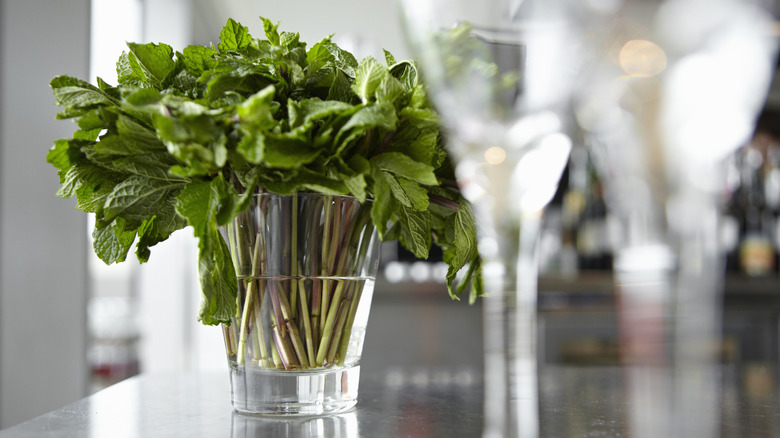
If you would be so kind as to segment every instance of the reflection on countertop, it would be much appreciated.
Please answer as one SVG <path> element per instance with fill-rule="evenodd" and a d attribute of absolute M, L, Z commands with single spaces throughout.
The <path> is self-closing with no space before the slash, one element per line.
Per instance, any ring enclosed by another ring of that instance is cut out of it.
<path fill-rule="evenodd" d="M 142 437 L 171 436 L 205 437 L 224 436 L 243 438 L 263 436 L 284 437 L 357 437 L 390 436 L 419 437 L 472 437 L 481 435 L 483 390 L 481 375 L 476 369 L 465 367 L 395 367 L 384 369 L 364 369 L 358 406 L 351 411 L 340 415 L 319 417 L 254 417 L 234 413 L 229 404 L 229 387 L 226 373 L 185 374 L 141 374 L 58 410 L 0 432 L 0 438 L 23 437 L 84 437 L 107 436 Z M 540 392 L 539 399 L 541 436 L 585 437 L 590 436 L 629 436 L 627 416 L 630 408 L 626 394 L 626 368 L 609 366 L 575 366 L 545 365 L 539 369 Z M 757 363 L 721 367 L 723 389 L 719 404 L 721 431 L 723 437 L 771 437 L 780 435 L 777 364 Z"/>

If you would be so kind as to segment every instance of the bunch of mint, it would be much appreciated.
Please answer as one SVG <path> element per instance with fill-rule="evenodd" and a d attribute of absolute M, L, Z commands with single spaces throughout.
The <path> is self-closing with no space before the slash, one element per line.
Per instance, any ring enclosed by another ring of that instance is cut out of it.
<path fill-rule="evenodd" d="M 117 62 L 118 87 L 97 78 L 97 86 L 70 76 L 59 76 L 50 81 L 55 99 L 63 108 L 58 119 L 75 118 L 78 128 L 71 139 L 58 139 L 46 159 L 59 170 L 61 186 L 56 194 L 66 198 L 76 196 L 78 209 L 95 214 L 94 251 L 107 264 L 124 261 L 134 242 L 138 260 L 148 261 L 151 246 L 167 239 L 173 232 L 190 225 L 199 241 L 199 271 L 203 298 L 198 319 L 206 324 L 228 323 L 236 311 L 236 280 L 231 258 L 218 229 L 247 208 L 252 195 L 263 191 L 285 194 L 315 192 L 373 200 L 371 216 L 383 240 L 397 240 L 418 257 L 427 258 L 432 243 L 441 247 L 448 265 L 447 288 L 454 298 L 471 285 L 470 300 L 483 293 L 473 213 L 454 183 L 452 167 L 445 154 L 438 116 L 430 105 L 414 62 L 396 60 L 385 51 L 387 67 L 370 56 L 360 62 L 327 38 L 307 49 L 297 33 L 281 32 L 268 19 L 262 18 L 266 39 L 252 38 L 247 28 L 229 19 L 216 46 L 190 46 L 176 53 L 167 44 L 130 44 Z M 463 269 L 465 274 L 455 288 L 456 273 Z"/>

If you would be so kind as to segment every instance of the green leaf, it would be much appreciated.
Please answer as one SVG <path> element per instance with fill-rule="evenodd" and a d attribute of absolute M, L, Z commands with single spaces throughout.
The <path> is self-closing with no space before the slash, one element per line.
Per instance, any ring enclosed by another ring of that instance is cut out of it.
<path fill-rule="evenodd" d="M 114 98 L 104 91 L 90 84 L 85 81 L 67 76 L 56 76 L 50 83 L 54 97 L 58 105 L 65 106 L 64 110 L 58 114 L 58 118 L 68 118 L 77 116 L 82 114 L 84 109 L 99 105 L 116 105 L 117 103 Z"/>
<path fill-rule="evenodd" d="M 274 24 L 268 19 L 263 17 L 259 17 L 263 23 L 263 27 L 265 35 L 269 42 L 274 45 L 279 45 L 280 39 L 278 31 L 278 23 Z"/>
<path fill-rule="evenodd" d="M 237 294 L 237 285 L 234 268 L 226 245 L 218 229 L 218 218 L 220 209 L 231 208 L 222 204 L 226 201 L 226 183 L 220 177 L 211 182 L 205 181 L 194 181 L 182 190 L 176 201 L 176 211 L 187 220 L 199 242 L 199 273 L 202 296 L 198 318 L 203 324 L 214 325 L 221 323 L 229 323 L 236 310 L 235 298 Z"/>
<path fill-rule="evenodd" d="M 373 183 L 373 193 L 374 201 L 371 208 L 371 216 L 374 224 L 383 240 L 385 239 L 389 224 L 397 207 L 397 203 L 392 195 L 392 191 L 385 172 L 382 172 L 379 168 L 372 164 L 371 167 L 371 172 Z"/>
<path fill-rule="evenodd" d="M 371 158 L 371 162 L 380 169 L 425 185 L 437 185 L 438 183 L 432 166 L 416 161 L 404 154 L 397 152 L 387 152 Z"/>
<path fill-rule="evenodd" d="M 429 108 L 422 108 L 404 107 L 399 111 L 399 115 L 402 120 L 407 121 L 418 129 L 422 130 L 429 129 L 438 129 L 441 123 L 437 113 L 433 110 Z"/>
<path fill-rule="evenodd" d="M 352 83 L 346 73 L 342 70 L 336 70 L 332 84 L 329 89 L 327 99 L 329 100 L 340 101 L 352 104 L 359 99 L 352 88 Z"/>
<path fill-rule="evenodd" d="M 403 61 L 390 66 L 389 69 L 390 75 L 400 81 L 406 89 L 406 91 L 410 93 L 417 87 L 419 74 L 418 73 L 416 65 L 410 61 Z"/>
<path fill-rule="evenodd" d="M 316 172 L 311 171 L 303 167 L 298 173 L 294 181 L 302 188 L 330 195 L 343 195 L 348 194 L 349 190 L 343 180 L 325 177 Z"/>
<path fill-rule="evenodd" d="M 293 128 L 308 124 L 314 120 L 324 119 L 330 117 L 336 116 L 353 110 L 354 106 L 347 103 L 331 100 L 325 101 L 315 98 L 303 100 L 298 102 L 290 100 L 288 103 L 288 111 L 290 128 Z"/>
<path fill-rule="evenodd" d="M 105 200 L 117 184 L 121 182 L 124 178 L 86 160 L 81 159 L 66 170 L 59 171 L 61 186 L 57 192 L 57 196 L 65 198 L 76 196 L 78 201 L 76 207 L 80 210 L 87 212 L 98 212 L 102 210 Z"/>
<path fill-rule="evenodd" d="M 248 28 L 235 21 L 230 17 L 220 34 L 220 42 L 217 47 L 222 53 L 243 51 L 251 42 L 252 38 L 249 33 Z"/>
<path fill-rule="evenodd" d="M 155 179 L 174 182 L 178 181 L 183 182 L 184 178 L 174 175 L 168 174 L 168 169 L 174 164 L 170 162 L 170 156 L 166 154 L 156 153 L 142 154 L 122 157 L 113 160 L 113 165 L 118 171 L 141 176 L 151 179 Z"/>
<path fill-rule="evenodd" d="M 402 205 L 409 208 L 420 211 L 427 210 L 429 203 L 427 190 L 415 182 L 403 177 L 396 177 L 385 171 L 385 176 L 390 186 L 394 198 Z"/>
<path fill-rule="evenodd" d="M 356 71 L 356 77 L 352 87 L 353 91 L 360 97 L 364 104 L 374 100 L 376 91 L 389 74 L 388 70 L 372 57 L 368 56 L 361 62 Z"/>
<path fill-rule="evenodd" d="M 349 169 L 353 172 L 353 175 L 343 175 L 342 178 L 350 193 L 351 193 L 362 203 L 366 201 L 368 184 L 366 177 L 370 176 L 371 172 L 371 166 L 369 161 L 360 155 L 353 155 L 348 162 Z"/>
<path fill-rule="evenodd" d="M 46 160 L 56 168 L 62 170 L 66 170 L 75 164 L 81 155 L 81 149 L 79 143 L 76 141 L 71 141 L 63 139 L 55 141 L 54 145 L 47 154 Z"/>
<path fill-rule="evenodd" d="M 385 103 L 396 107 L 397 108 L 403 108 L 407 93 L 402 84 L 395 78 L 388 75 L 384 79 L 376 91 L 376 100 L 380 103 Z"/>
<path fill-rule="evenodd" d="M 429 164 L 435 168 L 441 167 L 441 161 L 439 157 L 441 150 L 439 146 L 439 131 L 436 129 L 428 129 L 420 130 L 409 124 L 401 124 L 401 128 L 397 132 L 390 142 L 386 150 L 388 152 L 398 152 L 408 156 L 416 161 Z"/>
<path fill-rule="evenodd" d="M 250 164 L 259 164 L 263 161 L 265 154 L 265 136 L 259 132 L 245 134 L 245 135 L 238 144 L 236 148 L 237 152 L 247 160 Z"/>
<path fill-rule="evenodd" d="M 230 324 L 231 319 L 236 313 L 237 282 L 235 272 L 227 245 L 217 229 L 212 227 L 206 235 L 199 237 L 199 258 L 198 267 L 202 296 L 199 308 L 198 320 L 202 323 L 207 325 Z"/>
<path fill-rule="evenodd" d="M 345 74 L 352 81 L 356 75 L 355 71 L 358 67 L 358 62 L 350 52 L 342 49 L 330 40 L 330 36 L 316 44 L 313 48 L 318 47 L 313 51 L 311 59 L 307 53 L 307 61 L 310 61 L 309 64 L 319 68 L 325 63 L 331 63 L 339 71 Z M 325 55 L 321 50 L 329 52 L 330 56 Z"/>
<path fill-rule="evenodd" d="M 306 45 L 299 42 L 300 37 L 299 33 L 286 32 L 282 32 L 280 35 L 279 45 L 284 48 L 288 50 L 292 50 L 296 48 L 302 48 Z"/>
<path fill-rule="evenodd" d="M 133 176 L 115 186 L 112 192 L 107 198 L 104 209 L 104 220 L 111 220 L 117 217 L 122 217 L 126 220 L 147 220 L 166 208 L 170 208 L 171 200 L 175 198 L 184 186 L 183 181 L 152 179 L 140 176 Z"/>
<path fill-rule="evenodd" d="M 218 63 L 218 60 L 214 58 L 217 56 L 218 52 L 211 47 L 197 46 L 187 46 L 183 52 L 183 61 L 186 68 L 192 75 L 199 76 L 205 71 L 210 70 L 216 67 Z"/>
<path fill-rule="evenodd" d="M 275 111 L 279 104 L 273 100 L 275 96 L 275 87 L 270 85 L 250 96 L 243 102 L 236 107 L 238 117 L 243 124 L 249 124 L 251 129 L 247 131 L 253 132 L 259 129 L 269 129 L 278 124 L 273 116 Z"/>
<path fill-rule="evenodd" d="M 384 49 L 383 50 L 384 54 L 386 63 L 388 67 L 389 67 L 396 63 L 395 57 L 388 50 Z"/>
<path fill-rule="evenodd" d="M 323 151 L 313 148 L 312 145 L 297 138 L 284 135 L 269 134 L 265 139 L 264 161 L 270 166 L 287 169 L 292 169 L 300 167 L 301 165 L 310 163 L 316 159 Z"/>
<path fill-rule="evenodd" d="M 148 81 L 141 67 L 133 55 L 123 52 L 116 64 L 117 75 L 120 86 L 128 86 L 139 87 L 148 86 Z"/>
<path fill-rule="evenodd" d="M 448 290 L 451 296 L 455 297 L 456 295 L 453 290 L 452 285 L 456 277 L 459 270 L 476 258 L 478 253 L 476 237 L 476 227 L 472 211 L 470 205 L 465 201 L 461 201 L 457 212 L 446 219 L 447 226 L 446 229 L 447 240 L 453 245 L 445 253 L 444 261 L 449 265 L 446 278 Z"/>
<path fill-rule="evenodd" d="M 57 192 L 57 196 L 67 198 L 77 195 L 78 190 L 85 186 L 94 186 L 103 183 L 107 180 L 110 180 L 110 173 L 104 169 L 85 160 L 80 160 L 66 170 L 59 171 L 61 186 Z"/>
<path fill-rule="evenodd" d="M 112 222 L 96 221 L 95 227 L 92 234 L 93 240 L 93 246 L 95 253 L 104 263 L 109 264 L 117 263 L 125 261 L 127 254 L 135 239 L 136 235 L 136 231 L 132 229 L 126 231 L 124 228 L 125 220 L 118 218 Z"/>
<path fill-rule="evenodd" d="M 131 53 L 129 56 L 130 62 L 137 62 L 145 79 L 146 83 L 160 89 L 165 80 L 174 69 L 177 63 L 173 60 L 173 52 L 170 46 L 162 43 L 158 44 L 152 43 L 143 44 L 127 43 Z"/>
<path fill-rule="evenodd" d="M 431 231 L 431 220 L 429 211 L 419 211 L 406 207 L 402 206 L 398 212 L 399 223 L 401 224 L 402 228 L 399 240 L 401 244 L 418 258 L 427 259 L 432 242 Z"/>
<path fill-rule="evenodd" d="M 160 138 L 164 140 L 169 152 L 180 161 L 190 168 L 194 175 L 211 173 L 223 167 L 228 159 L 227 140 L 224 132 L 217 124 L 213 117 L 203 113 L 203 115 L 187 116 L 178 118 L 162 117 L 155 118 L 155 127 Z"/>
<path fill-rule="evenodd" d="M 176 210 L 179 214 L 187 219 L 188 223 L 193 228 L 195 236 L 200 236 L 205 234 L 212 216 L 218 207 L 216 197 L 213 195 L 210 182 L 199 180 L 190 183 L 185 187 L 177 197 L 176 204 Z"/>
<path fill-rule="evenodd" d="M 373 104 L 359 109 L 339 131 L 334 142 L 342 149 L 346 148 L 354 140 L 364 137 L 368 131 L 374 128 L 381 128 L 390 131 L 396 128 L 397 122 L 395 110 L 391 104 Z"/>
<path fill-rule="evenodd" d="M 308 50 L 306 59 L 309 71 L 311 73 L 320 69 L 328 64 L 332 64 L 335 59 L 334 55 L 330 51 L 326 46 L 328 44 L 332 44 L 329 37 L 315 44 Z"/>
<path fill-rule="evenodd" d="M 84 131 L 101 130 L 109 127 L 116 122 L 117 114 L 103 107 L 98 107 L 83 114 L 77 121 L 79 128 Z"/>

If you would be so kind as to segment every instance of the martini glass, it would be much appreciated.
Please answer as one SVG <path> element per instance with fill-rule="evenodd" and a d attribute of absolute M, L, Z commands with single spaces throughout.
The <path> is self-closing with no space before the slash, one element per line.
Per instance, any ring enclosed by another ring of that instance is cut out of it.
<path fill-rule="evenodd" d="M 578 62 L 577 37 L 578 23 L 574 18 L 574 2 L 555 0 L 450 1 L 438 0 L 402 0 L 404 29 L 410 46 L 419 61 L 434 102 L 443 119 L 448 136 L 448 147 L 455 164 L 457 178 L 465 197 L 472 202 L 477 220 L 485 289 L 489 292 L 483 301 L 485 365 L 484 437 L 514 436 L 533 437 L 539 435 L 536 319 L 539 230 L 543 209 L 553 197 L 572 146 L 570 100 Z"/>
<path fill-rule="evenodd" d="M 603 3 L 601 14 L 593 14 L 583 43 L 591 55 L 576 91 L 576 115 L 605 177 L 607 204 L 624 225 L 623 245 L 614 258 L 622 352 L 629 400 L 628 413 L 632 437 L 683 436 L 709 437 L 719 435 L 720 387 L 717 347 L 720 343 L 723 263 L 718 243 L 718 193 L 724 185 L 720 172 L 722 160 L 750 137 L 755 117 L 765 98 L 771 76 L 775 44 L 770 27 L 771 19 L 756 1 L 720 0 L 630 0 Z"/>

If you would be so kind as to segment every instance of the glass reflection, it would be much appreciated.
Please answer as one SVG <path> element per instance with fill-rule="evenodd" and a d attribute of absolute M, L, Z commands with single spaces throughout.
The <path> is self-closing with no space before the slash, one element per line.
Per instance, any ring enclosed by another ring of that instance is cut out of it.
<path fill-rule="evenodd" d="M 274 417 L 250 416 L 233 412 L 232 417 L 231 438 L 240 438 L 272 437 L 277 438 L 291 437 L 298 438 L 333 437 L 356 438 L 360 436 L 357 418 L 355 412 L 350 412 L 332 416 L 304 417 Z"/>
<path fill-rule="evenodd" d="M 405 30 L 411 47 L 420 62 L 435 104 L 448 131 L 447 146 L 456 167 L 456 177 L 465 197 L 473 204 L 478 223 L 479 245 L 485 289 L 490 292 L 483 304 L 485 362 L 484 437 L 516 436 L 533 437 L 539 436 L 536 310 L 539 245 L 542 211 L 554 195 L 571 150 L 569 98 L 578 60 L 577 45 L 579 24 L 574 18 L 580 8 L 576 1 L 564 0 L 496 0 L 477 2 L 466 0 L 403 0 Z"/>

